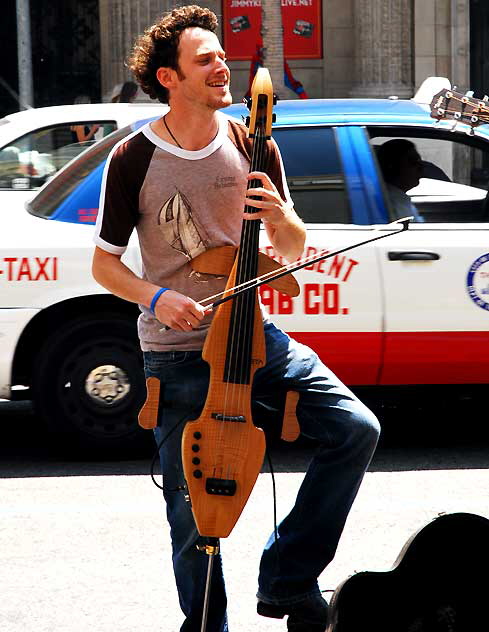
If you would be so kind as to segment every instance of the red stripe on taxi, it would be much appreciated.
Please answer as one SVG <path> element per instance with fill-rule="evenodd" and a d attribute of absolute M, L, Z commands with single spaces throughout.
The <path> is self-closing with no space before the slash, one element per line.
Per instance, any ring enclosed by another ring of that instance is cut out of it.
<path fill-rule="evenodd" d="M 387 333 L 367 332 L 295 332 L 291 334 L 296 340 L 312 347 L 326 364 L 347 384 L 356 385 L 437 384 L 468 384 L 487 383 L 489 379 L 487 372 L 487 358 L 489 354 L 489 332 L 451 331 L 449 332 L 391 332 Z"/>

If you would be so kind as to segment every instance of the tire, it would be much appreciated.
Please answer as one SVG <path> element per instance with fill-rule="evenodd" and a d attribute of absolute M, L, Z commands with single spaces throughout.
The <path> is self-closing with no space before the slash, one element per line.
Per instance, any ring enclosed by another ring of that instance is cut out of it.
<path fill-rule="evenodd" d="M 144 452 L 148 453 L 153 440 L 150 432 L 142 430 L 137 423 L 137 415 L 145 396 L 145 383 L 142 364 L 142 356 L 138 342 L 135 324 L 117 314 L 108 313 L 70 322 L 46 341 L 38 354 L 33 377 L 34 408 L 46 424 L 57 444 L 65 451 L 100 457 L 139 456 Z"/>

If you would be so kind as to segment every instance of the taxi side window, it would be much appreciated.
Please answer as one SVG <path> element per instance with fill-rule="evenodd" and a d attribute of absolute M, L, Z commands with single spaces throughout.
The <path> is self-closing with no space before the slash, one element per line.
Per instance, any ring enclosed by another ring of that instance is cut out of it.
<path fill-rule="evenodd" d="M 375 136 L 375 131 L 371 129 L 372 142 L 386 186 L 387 198 L 395 215 L 407 215 L 407 205 L 414 205 L 413 215 L 425 223 L 473 223 L 489 221 L 488 191 L 489 181 L 480 176 L 485 172 L 477 166 L 483 164 L 485 151 L 474 144 L 470 145 L 465 141 L 425 136 Z"/>
<path fill-rule="evenodd" d="M 348 196 L 346 191 L 338 149 L 335 140 L 334 129 L 322 127 L 284 128 L 274 130 L 273 136 L 279 146 L 282 156 L 289 189 L 298 215 L 307 223 L 351 223 L 351 213 Z"/>
<path fill-rule="evenodd" d="M 87 122 L 76 122 L 72 124 L 57 125 L 36 130 L 21 137 L 0 149 L 0 189 L 29 190 L 34 190 L 40 187 L 69 161 L 99 139 L 117 128 L 115 121 L 89 121 Z"/>

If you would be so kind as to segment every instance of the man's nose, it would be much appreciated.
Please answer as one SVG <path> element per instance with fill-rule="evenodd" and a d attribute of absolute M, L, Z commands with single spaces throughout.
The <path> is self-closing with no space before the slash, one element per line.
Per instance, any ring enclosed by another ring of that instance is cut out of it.
<path fill-rule="evenodd" d="M 216 61 L 216 66 L 217 70 L 224 70 L 227 72 L 229 69 L 227 64 L 226 61 L 218 57 Z"/>

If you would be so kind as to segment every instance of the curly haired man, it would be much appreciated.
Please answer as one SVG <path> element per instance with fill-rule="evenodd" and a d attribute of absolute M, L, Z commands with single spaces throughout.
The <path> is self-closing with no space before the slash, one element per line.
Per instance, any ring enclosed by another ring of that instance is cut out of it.
<path fill-rule="evenodd" d="M 292 261 L 304 251 L 305 228 L 294 209 L 285 178 L 280 154 L 273 140 L 267 143 L 264 172 L 250 173 L 249 142 L 243 125 L 230 120 L 219 110 L 231 104 L 229 67 L 216 34 L 217 18 L 212 12 L 195 5 L 175 9 L 151 26 L 136 43 L 129 64 L 143 92 L 171 106 L 163 116 L 130 135 L 115 147 L 105 169 L 95 240 L 93 274 L 101 284 L 116 295 L 140 305 L 138 328 L 147 376 L 159 377 L 165 400 L 154 436 L 158 443 L 170 433 L 160 448 L 165 498 L 173 548 L 173 565 L 180 604 L 185 618 L 180 632 L 200 632 L 207 566 L 207 557 L 196 549 L 199 539 L 190 506 L 180 490 L 184 483 L 181 455 L 182 421 L 197 418 L 205 399 L 209 383 L 209 367 L 200 355 L 212 317 L 198 301 L 223 289 L 225 281 L 220 277 L 202 279 L 191 271 L 190 260 L 205 250 L 225 245 L 238 245 L 243 221 L 262 220 L 269 240 L 276 252 Z M 376 445 L 379 429 L 376 418 L 311 351 L 274 326 L 264 313 L 266 364 L 256 372 L 252 394 L 255 400 L 272 395 L 279 400 L 288 389 L 299 393 L 297 416 L 302 433 L 317 440 L 319 448 L 307 472 L 294 507 L 267 542 L 261 559 L 258 582 L 258 614 L 287 620 L 288 632 L 325 632 L 328 608 L 318 588 L 318 576 L 332 559 L 347 516 Z M 212 575 L 207 632 L 228 632 L 227 605 L 221 561 L 217 556 Z M 133 229 L 137 230 L 143 264 L 142 277 L 135 275 L 121 260 Z M 258 209 L 251 220 L 243 214 L 244 203 Z M 249 178 L 262 184 L 247 190 Z"/>

